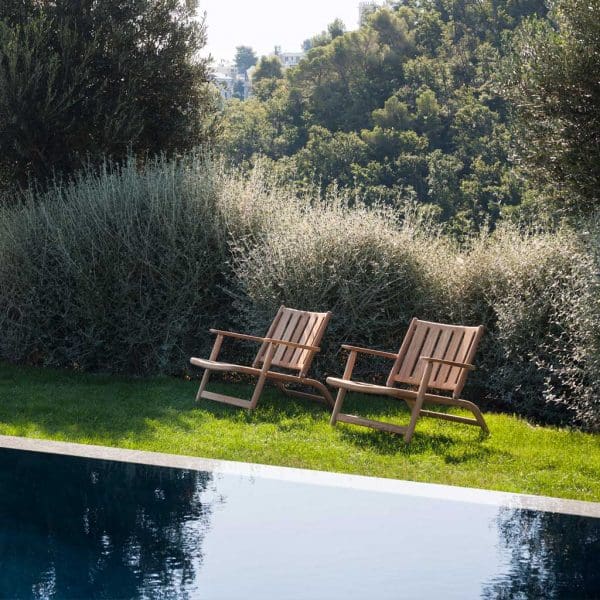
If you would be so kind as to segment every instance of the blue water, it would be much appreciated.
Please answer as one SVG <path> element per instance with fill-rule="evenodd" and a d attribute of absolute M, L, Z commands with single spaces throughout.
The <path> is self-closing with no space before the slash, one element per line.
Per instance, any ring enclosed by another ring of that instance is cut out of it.
<path fill-rule="evenodd" d="M 272 599 L 501 598 L 600 598 L 600 519 L 596 519 L 352 489 L 59 456 L 0 449 L 0 598 L 143 598 Z"/>

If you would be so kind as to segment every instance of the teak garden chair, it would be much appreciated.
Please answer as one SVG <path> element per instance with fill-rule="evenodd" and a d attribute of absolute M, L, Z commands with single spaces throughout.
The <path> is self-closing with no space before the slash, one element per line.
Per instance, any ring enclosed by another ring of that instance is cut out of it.
<path fill-rule="evenodd" d="M 327 384 L 339 389 L 331 420 L 332 426 L 338 421 L 371 427 L 385 431 L 402 434 L 406 443 L 410 443 L 419 417 L 424 416 L 480 426 L 485 433 L 489 431 L 479 408 L 473 403 L 459 398 L 469 371 L 474 369 L 472 362 L 484 330 L 483 326 L 471 327 L 447 325 L 419 320 L 415 318 L 411 322 L 398 354 L 342 345 L 349 353 L 343 378 L 327 377 Z M 344 399 L 348 391 L 394 397 L 405 401 L 411 411 L 410 423 L 404 427 L 347 414 L 341 412 Z M 394 361 L 385 386 L 352 381 L 351 377 L 358 353 L 368 354 L 390 359 Z M 463 407 L 472 412 L 475 419 L 422 409 L 424 403 L 428 403 Z M 435 394 L 430 390 L 450 392 L 452 397 Z M 409 385 L 412 389 L 398 388 L 397 384 Z"/>
<path fill-rule="evenodd" d="M 196 398 L 196 400 L 207 399 L 249 409 L 255 408 L 266 381 L 271 379 L 284 394 L 326 402 L 333 407 L 333 396 L 323 383 L 306 377 L 316 353 L 320 351 L 319 346 L 331 316 L 330 312 L 322 313 L 302 311 L 281 306 L 265 337 L 260 337 L 225 331 L 210 329 L 217 336 L 209 359 L 191 358 L 191 364 L 205 369 Z M 207 391 L 206 388 L 212 371 L 245 373 L 259 377 L 251 398 L 247 400 Z M 224 337 L 256 342 L 262 344 L 251 366 L 240 365 L 217 361 Z M 288 384 L 297 384 L 315 389 L 320 394 L 314 394 L 290 389 Z"/>

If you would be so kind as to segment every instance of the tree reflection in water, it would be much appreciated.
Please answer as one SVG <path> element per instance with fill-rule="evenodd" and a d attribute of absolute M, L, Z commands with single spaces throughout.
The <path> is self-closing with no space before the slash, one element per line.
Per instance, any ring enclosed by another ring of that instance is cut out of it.
<path fill-rule="evenodd" d="M 502 600 L 506 599 L 555 598 L 600 598 L 600 520 L 585 517 L 525 510 L 502 509 L 497 520 L 502 549 L 509 557 L 510 564 L 505 574 L 496 578 L 485 587 L 481 597 Z"/>
<path fill-rule="evenodd" d="M 197 586 L 196 578 L 202 559 L 202 542 L 209 525 L 212 504 L 204 493 L 211 480 L 209 473 L 152 467 L 142 465 L 0 450 L 0 597 L 134 597 L 183 596 Z"/>

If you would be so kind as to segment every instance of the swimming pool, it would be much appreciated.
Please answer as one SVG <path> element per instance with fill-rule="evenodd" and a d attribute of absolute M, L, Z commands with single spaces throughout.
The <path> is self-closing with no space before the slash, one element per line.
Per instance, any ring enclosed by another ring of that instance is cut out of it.
<path fill-rule="evenodd" d="M 4 447 L 0 451 L 0 597 L 73 598 L 339 598 L 600 598 L 600 524 L 598 504 L 557 502 L 534 498 L 375 479 L 173 457 L 72 445 L 24 442 L 26 450 Z M 543 509 L 560 507 L 574 514 L 532 509 L 536 502 Z M 101 455 L 119 458 L 115 460 L 95 458 Z"/>

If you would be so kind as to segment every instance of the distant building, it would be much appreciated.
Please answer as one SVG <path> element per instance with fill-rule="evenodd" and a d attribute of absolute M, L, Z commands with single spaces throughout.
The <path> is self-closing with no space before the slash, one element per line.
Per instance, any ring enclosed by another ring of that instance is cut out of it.
<path fill-rule="evenodd" d="M 289 69 L 292 67 L 296 67 L 300 61 L 304 58 L 305 52 L 279 52 L 279 54 L 275 54 L 282 64 L 284 69 Z"/>
<path fill-rule="evenodd" d="M 248 73 L 239 73 L 235 64 L 221 59 L 215 66 L 211 75 L 211 79 L 219 89 L 223 98 L 227 100 L 237 96 L 245 100 L 249 95 L 251 90 Z"/>
<path fill-rule="evenodd" d="M 214 65 L 211 80 L 219 89 L 223 98 L 227 100 L 235 97 L 239 97 L 244 100 L 252 95 L 252 76 L 256 68 L 255 65 L 243 73 L 238 71 L 234 62 L 220 60 Z M 276 56 L 281 63 L 284 71 L 290 68 L 297 66 L 305 55 L 305 52 L 282 52 L 281 46 L 275 46 L 274 51 L 270 56 Z"/>
<path fill-rule="evenodd" d="M 224 73 L 220 72 L 213 72 L 211 75 L 211 79 L 216 86 L 219 90 L 223 98 L 227 100 L 233 97 L 234 91 L 234 79 Z"/>

